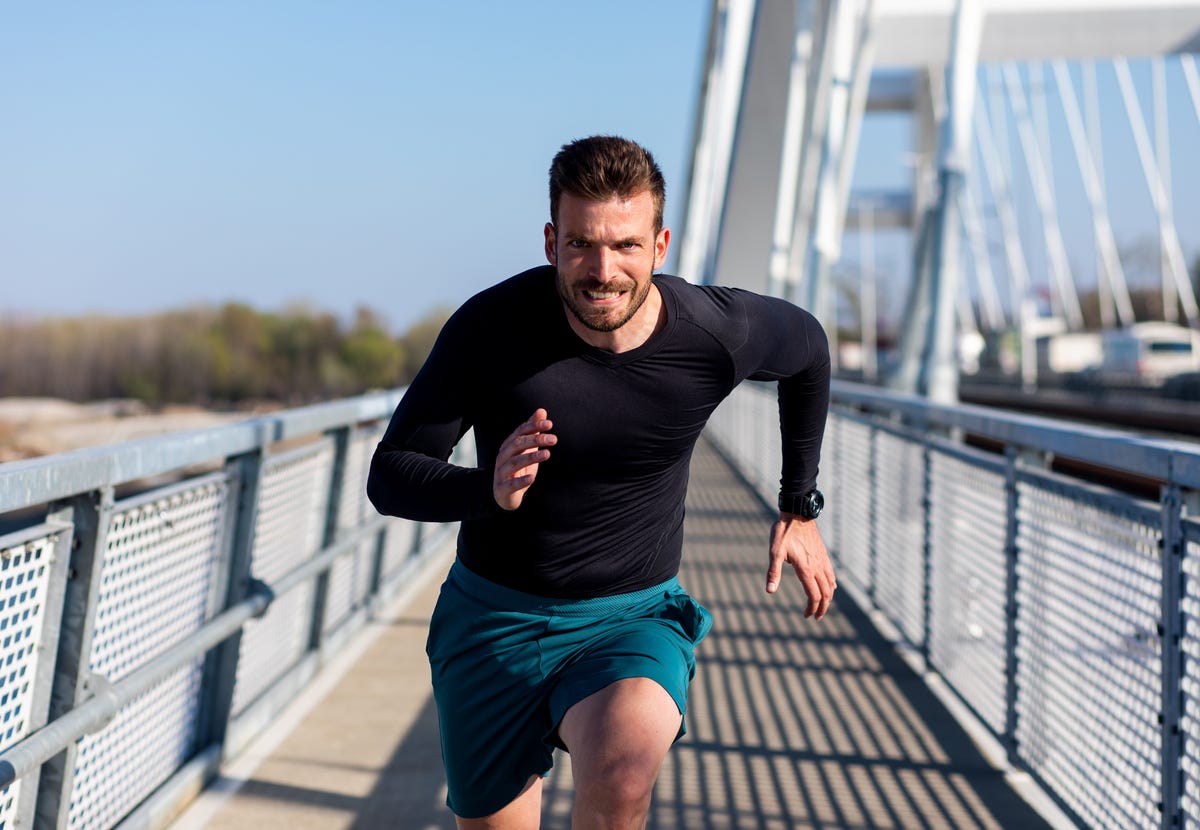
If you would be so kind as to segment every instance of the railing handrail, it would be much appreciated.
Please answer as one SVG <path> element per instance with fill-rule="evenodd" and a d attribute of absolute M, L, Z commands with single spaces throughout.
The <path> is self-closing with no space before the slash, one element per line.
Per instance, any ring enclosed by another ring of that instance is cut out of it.
<path fill-rule="evenodd" d="M 925 398 L 843 381 L 833 381 L 833 398 L 841 405 L 861 406 L 865 409 L 897 413 L 930 427 L 959 429 L 1031 451 L 1052 452 L 1062 456 L 1098 464 L 1117 471 L 1150 477 L 1191 489 L 1200 489 L 1200 444 L 1142 436 L 1106 427 L 1077 423 L 1067 423 L 1044 417 L 968 404 L 940 404 Z"/>
<path fill-rule="evenodd" d="M 105 486 L 113 486 L 166 473 L 215 459 L 240 455 L 272 443 L 319 432 L 348 423 L 378 419 L 388 416 L 400 400 L 403 390 L 392 390 L 248 418 L 232 423 L 27 459 L 0 464 L 0 513 L 52 501 Z"/>

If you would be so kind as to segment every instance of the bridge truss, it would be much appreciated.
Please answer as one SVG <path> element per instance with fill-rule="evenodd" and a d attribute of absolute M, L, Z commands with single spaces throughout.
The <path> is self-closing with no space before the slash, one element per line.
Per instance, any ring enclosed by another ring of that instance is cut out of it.
<path fill-rule="evenodd" d="M 1132 324 L 1137 318 L 1130 289 L 1153 282 L 1159 298 L 1141 315 L 1200 327 L 1191 256 L 1200 272 L 1199 171 L 1179 146 L 1200 141 L 1200 75 L 1193 52 L 1200 51 L 1200 2 L 1191 0 L 713 0 L 678 271 L 697 281 L 740 286 L 793 299 L 816 313 L 836 342 L 840 328 L 860 334 L 864 376 L 874 375 L 878 318 L 896 330 L 897 347 L 890 385 L 946 402 L 957 399 L 957 337 L 965 331 L 1029 333 L 1052 318 L 1068 331 Z M 843 242 L 851 234 L 857 243 L 857 274 L 850 275 Z M 892 262 L 890 274 L 876 267 L 876 259 Z M 871 171 L 890 186 L 871 186 Z"/>

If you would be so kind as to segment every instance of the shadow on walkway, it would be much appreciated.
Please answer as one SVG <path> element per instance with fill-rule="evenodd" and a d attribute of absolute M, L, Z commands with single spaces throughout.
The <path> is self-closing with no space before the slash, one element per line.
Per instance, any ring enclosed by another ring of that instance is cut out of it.
<path fill-rule="evenodd" d="M 764 593 L 767 542 L 772 516 L 711 448 L 701 443 L 693 467 L 682 583 L 714 614 L 714 629 L 700 648 L 687 719 L 688 733 L 673 749 L 662 769 L 648 826 L 655 829 L 794 828 L 1037 828 L 1047 826 L 988 763 L 925 685 L 843 593 L 821 623 L 803 619 L 804 595 L 797 581 L 787 579 L 774 597 Z M 210 826 L 225 828 L 327 828 L 433 830 L 455 827 L 445 807 L 436 719 L 423 652 L 424 626 L 436 594 L 436 580 L 413 605 L 389 625 L 338 686 Z M 545 786 L 543 828 L 567 829 L 572 797 L 569 757 L 560 752 Z M 411 701 L 395 738 L 379 734 L 390 715 L 376 711 L 399 694 Z M 371 750 L 357 748 L 363 719 L 378 721 Z M 355 778 L 364 786 L 335 787 L 340 775 Z M 257 817 L 238 809 L 236 803 L 260 805 Z"/>
<path fill-rule="evenodd" d="M 822 622 L 803 619 L 804 593 L 789 573 L 777 595 L 765 595 L 768 530 L 774 518 L 711 448 L 701 443 L 693 467 L 681 581 L 715 616 L 711 635 L 698 649 L 698 673 L 690 691 L 687 734 L 669 755 L 659 778 L 649 828 L 940 828 L 1035 828 L 1048 826 L 987 762 L 938 700 L 843 592 Z M 570 797 L 569 777 L 557 772 L 547 783 L 544 828 L 567 828 Z"/>

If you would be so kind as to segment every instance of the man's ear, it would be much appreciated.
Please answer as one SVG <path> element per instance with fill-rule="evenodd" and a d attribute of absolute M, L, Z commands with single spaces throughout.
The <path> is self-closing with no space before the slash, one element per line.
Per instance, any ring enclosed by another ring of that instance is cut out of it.
<path fill-rule="evenodd" d="M 658 270 L 665 262 L 670 240 L 670 229 L 665 227 L 658 232 L 655 242 L 654 268 Z"/>
<path fill-rule="evenodd" d="M 557 267 L 556 238 L 556 231 L 552 223 L 547 222 L 544 229 L 545 243 L 545 255 L 549 264 Z"/>

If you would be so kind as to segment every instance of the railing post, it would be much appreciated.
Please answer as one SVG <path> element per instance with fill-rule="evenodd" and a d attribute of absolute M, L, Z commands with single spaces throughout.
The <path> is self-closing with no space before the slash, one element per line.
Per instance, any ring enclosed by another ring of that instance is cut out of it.
<path fill-rule="evenodd" d="M 339 517 L 352 425 L 334 428 L 327 433 L 333 441 L 333 456 L 328 499 L 321 546 L 322 550 L 335 542 L 339 531 Z M 319 651 L 323 642 L 332 565 L 318 576 L 314 592 L 312 625 L 309 641 L 311 649 Z"/>
<path fill-rule="evenodd" d="M 878 554 L 878 520 L 879 506 L 876 499 L 878 474 L 878 430 L 873 425 L 869 425 L 868 451 L 869 455 L 868 464 L 868 555 L 867 592 L 872 608 L 877 608 Z"/>
<path fill-rule="evenodd" d="M 1170 830 L 1181 826 L 1183 781 L 1182 762 L 1186 737 L 1181 727 L 1183 704 L 1181 684 L 1184 656 L 1182 646 L 1184 627 L 1182 602 L 1185 586 L 1182 516 L 1183 499 L 1178 484 L 1172 483 L 1163 486 L 1161 496 L 1162 534 L 1162 555 L 1161 684 L 1162 696 L 1160 717 L 1162 748 L 1161 770 L 1162 810 L 1162 829 Z"/>
<path fill-rule="evenodd" d="M 1017 483 L 1018 455 L 1015 447 L 1010 445 L 1005 448 L 1006 465 L 1005 470 L 1005 484 L 1006 506 L 1004 550 L 1005 562 L 1005 721 L 1002 739 L 1010 763 L 1015 765 L 1018 760 L 1017 731 L 1018 666 L 1017 647 L 1019 606 L 1017 600 L 1018 578 L 1018 515 L 1019 497 Z"/>
<path fill-rule="evenodd" d="M 370 564 L 370 573 L 367 600 L 368 606 L 376 600 L 384 582 L 384 575 L 385 559 L 389 529 L 385 527 L 378 532 L 375 536 Z"/>
<path fill-rule="evenodd" d="M 105 556 L 108 531 L 114 505 L 113 487 L 106 486 L 101 489 L 80 495 L 51 506 L 50 512 L 72 523 L 74 527 L 65 591 L 48 720 L 52 721 L 68 712 L 92 694 L 88 684 L 96 607 Z M 66 827 L 78 745 L 72 744 L 44 764 L 41 769 L 34 826 L 40 830 L 55 830 Z"/>
<path fill-rule="evenodd" d="M 930 657 L 932 624 L 933 530 L 932 508 L 933 494 L 932 452 L 928 443 L 922 445 L 922 496 L 921 500 L 922 520 L 922 639 L 920 646 L 920 651 L 925 668 L 931 665 Z"/>
<path fill-rule="evenodd" d="M 215 583 L 213 605 L 210 609 L 210 617 L 240 602 L 250 594 L 252 583 L 252 564 L 260 489 L 266 449 L 261 444 L 256 450 L 227 460 L 226 467 L 232 478 L 222 558 Z M 240 648 L 244 627 L 240 629 L 206 655 L 203 671 L 203 692 L 197 738 L 199 747 L 224 743 L 232 713 Z"/>
<path fill-rule="evenodd" d="M 75 537 L 72 522 L 72 511 L 68 509 L 48 513 L 47 523 L 61 528 L 54 532 L 50 550 L 43 560 L 49 572 L 41 598 L 42 623 L 36 647 L 39 653 L 36 674 L 31 680 L 32 691 L 25 708 L 27 734 L 39 730 L 49 722 L 49 713 L 55 678 L 54 652 L 63 620 L 65 591 Z M 39 781 L 37 775 L 28 774 L 21 781 L 16 815 L 12 819 L 12 826 L 18 828 L 34 827 L 38 803 Z"/>

